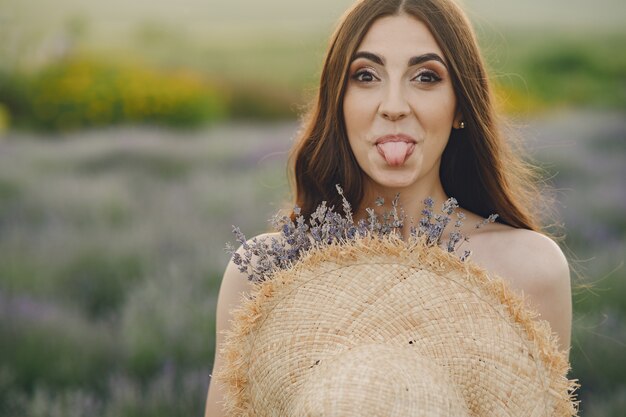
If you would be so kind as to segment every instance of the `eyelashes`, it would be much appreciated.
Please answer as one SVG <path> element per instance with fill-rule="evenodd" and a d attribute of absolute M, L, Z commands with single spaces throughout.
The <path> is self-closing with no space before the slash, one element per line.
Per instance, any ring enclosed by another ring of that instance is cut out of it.
<path fill-rule="evenodd" d="M 416 81 L 422 84 L 435 84 L 443 79 L 434 71 L 428 69 L 424 69 L 419 71 L 417 75 L 410 80 L 412 81 Z M 351 77 L 351 79 L 360 83 L 367 84 L 381 80 L 377 76 L 373 70 L 366 68 L 356 71 Z"/>
<path fill-rule="evenodd" d="M 374 75 L 373 71 L 366 69 L 360 69 L 353 74 L 351 78 L 357 82 L 366 83 L 372 82 L 379 79 Z"/>

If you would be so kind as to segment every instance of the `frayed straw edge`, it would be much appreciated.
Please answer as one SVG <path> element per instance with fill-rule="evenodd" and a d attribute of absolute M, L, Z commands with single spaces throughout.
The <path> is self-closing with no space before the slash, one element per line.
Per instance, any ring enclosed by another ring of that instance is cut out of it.
<path fill-rule="evenodd" d="M 550 382 L 549 393 L 558 401 L 555 407 L 555 416 L 577 416 L 579 403 L 575 392 L 580 386 L 577 380 L 570 380 L 566 378 L 570 367 L 564 353 L 559 351 L 557 336 L 553 334 L 547 321 L 538 319 L 539 315 L 526 304 L 524 297 L 512 290 L 502 278 L 489 275 L 486 270 L 470 261 L 463 261 L 439 247 L 427 246 L 424 237 L 413 239 L 408 243 L 393 234 L 380 237 L 373 236 L 359 237 L 353 240 L 314 246 L 297 262 L 288 269 L 275 271 L 267 280 L 253 283 L 252 298 L 243 300 L 240 306 L 232 312 L 233 317 L 231 330 L 225 334 L 225 343 L 220 351 L 224 359 L 224 367 L 213 376 L 226 386 L 224 409 L 230 417 L 253 417 L 257 414 L 251 409 L 249 393 L 247 389 L 247 365 L 252 352 L 248 336 L 264 318 L 268 305 L 292 283 L 300 270 L 316 268 L 325 262 L 341 266 L 348 265 L 360 255 L 381 255 L 401 258 L 401 264 L 413 267 L 431 267 L 436 272 L 445 274 L 451 271 L 459 272 L 485 290 L 487 294 L 506 307 L 511 319 L 523 329 L 531 342 L 535 344 L 547 369 Z"/>

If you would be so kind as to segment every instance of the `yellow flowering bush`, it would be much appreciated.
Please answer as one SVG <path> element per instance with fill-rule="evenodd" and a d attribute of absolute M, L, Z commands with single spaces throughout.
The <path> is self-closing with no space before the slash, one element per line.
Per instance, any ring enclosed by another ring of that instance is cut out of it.
<path fill-rule="evenodd" d="M 494 87 L 496 103 L 495 103 L 499 110 L 507 114 L 531 115 L 547 109 L 549 103 L 534 95 L 529 91 L 522 91 L 518 88 L 501 83 L 494 83 Z"/>
<path fill-rule="evenodd" d="M 1 103 L 0 104 L 0 136 L 9 126 L 10 122 L 9 113 L 6 107 L 6 106 Z"/>
<path fill-rule="evenodd" d="M 21 115 L 31 124 L 37 127 L 55 130 L 64 130 L 87 126 L 109 125 L 119 123 L 154 123 L 180 127 L 190 127 L 225 117 L 228 110 L 227 95 L 200 75 L 188 70 L 156 70 L 139 64 L 112 62 L 90 58 L 73 57 L 49 66 L 33 76 L 28 85 L 28 114 Z"/>

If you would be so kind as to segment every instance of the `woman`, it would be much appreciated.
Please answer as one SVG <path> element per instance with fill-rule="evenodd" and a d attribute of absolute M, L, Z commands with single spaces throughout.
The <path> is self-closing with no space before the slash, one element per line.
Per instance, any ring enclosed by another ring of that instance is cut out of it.
<path fill-rule="evenodd" d="M 456 197 L 466 218 L 463 233 L 471 238 L 461 249 L 472 251 L 471 259 L 491 273 L 501 276 L 515 289 L 524 293 L 529 303 L 552 327 L 563 351 L 569 351 L 571 324 L 571 298 L 569 266 L 559 246 L 543 233 L 533 209 L 538 193 L 531 180 L 530 169 L 512 154 L 498 128 L 487 77 L 474 34 L 465 15 L 452 0 L 363 0 L 357 2 L 343 17 L 332 39 L 322 73 L 318 97 L 307 118 L 291 155 L 292 181 L 297 203 L 306 219 L 324 199 L 336 207 L 342 206 L 334 184 L 341 184 L 355 212 L 355 221 L 366 216 L 365 210 L 380 195 L 388 202 L 399 192 L 405 213 L 419 213 L 425 198 L 431 196 L 438 204 L 450 197 Z M 241 293 L 252 289 L 246 278 L 231 261 L 226 270 L 219 295 L 217 314 L 217 352 L 223 341 L 221 332 L 229 328 L 229 312 L 241 301 Z M 210 384 L 206 416 L 221 416 L 221 391 L 217 384 Z M 498 221 L 475 230 L 473 226 L 493 212 L 499 215 Z M 213 372 L 220 368 L 222 360 L 217 353 Z"/>

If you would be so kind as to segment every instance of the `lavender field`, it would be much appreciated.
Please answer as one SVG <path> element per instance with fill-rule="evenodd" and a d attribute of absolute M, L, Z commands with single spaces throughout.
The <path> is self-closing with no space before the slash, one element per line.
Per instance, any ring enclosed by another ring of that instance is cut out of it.
<path fill-rule="evenodd" d="M 231 224 L 239 225 L 247 236 L 267 230 L 267 219 L 289 200 L 285 169 L 286 152 L 297 129 L 295 121 L 276 124 L 221 124 L 205 130 L 184 133 L 145 127 L 113 128 L 56 136 L 9 132 L 0 141 L 0 416 L 189 416 L 202 414 L 214 353 L 214 312 L 222 272 L 228 260 L 223 245 L 232 239 Z M 538 165 L 544 170 L 554 188 L 555 207 L 567 237 L 561 244 L 572 261 L 574 293 L 573 376 L 581 380 L 582 416 L 621 417 L 626 406 L 626 268 L 624 264 L 626 228 L 626 113 L 570 110 L 541 117 L 514 121 Z"/>

